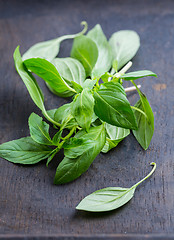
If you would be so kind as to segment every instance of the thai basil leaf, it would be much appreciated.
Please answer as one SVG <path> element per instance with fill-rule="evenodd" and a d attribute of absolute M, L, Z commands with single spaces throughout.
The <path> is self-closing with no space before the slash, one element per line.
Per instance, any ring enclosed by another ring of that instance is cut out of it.
<path fill-rule="evenodd" d="M 112 35 L 109 41 L 110 44 L 112 49 L 114 60 L 116 60 L 117 64 L 117 71 L 121 68 L 129 61 L 134 57 L 140 46 L 140 39 L 137 33 L 133 31 L 127 30 L 123 30 L 117 32 Z"/>
<path fill-rule="evenodd" d="M 140 112 L 133 109 L 138 125 L 138 129 L 133 131 L 133 133 L 135 137 L 142 147 L 146 150 L 148 147 L 151 141 L 153 135 L 154 129 L 154 116 L 152 110 L 148 101 L 145 95 L 139 90 L 140 99 L 135 105 L 136 108 L 138 108 L 144 112 L 145 112 L 146 116 L 145 116 Z"/>
<path fill-rule="evenodd" d="M 76 209 L 81 210 L 92 212 L 104 212 L 113 210 L 118 208 L 122 206 L 132 199 L 134 195 L 135 190 L 138 185 L 144 181 L 149 177 L 152 175 L 156 168 L 156 164 L 154 162 L 150 164 L 154 166 L 152 170 L 147 176 L 137 183 L 130 188 L 112 187 L 105 188 L 97 191 L 89 195 L 82 200 L 76 208 Z"/>
<path fill-rule="evenodd" d="M 14 60 L 16 69 L 18 73 L 22 79 L 27 88 L 32 99 L 38 108 L 44 112 L 46 111 L 44 105 L 44 100 L 43 95 L 36 81 L 30 72 L 28 72 L 22 61 L 21 56 L 19 50 L 19 46 L 15 49 L 14 54 Z"/>
<path fill-rule="evenodd" d="M 55 58 L 52 62 L 56 68 L 63 79 L 71 86 L 71 82 L 73 81 L 77 83 L 82 86 L 86 78 L 86 75 L 85 70 L 82 64 L 77 60 L 73 58 L 67 57 L 69 58 Z"/>
<path fill-rule="evenodd" d="M 7 142 L 0 145 L 0 157 L 1 157 L 9 161 L 14 163 L 25 164 L 34 164 L 39 162 L 42 160 L 46 159 L 51 153 L 52 151 L 53 150 L 48 147 L 37 143 L 30 137 L 25 137 L 23 138 Z"/>
<path fill-rule="evenodd" d="M 57 145 L 60 141 L 62 133 L 62 131 L 58 131 L 54 136 L 52 140 L 52 142 L 55 144 L 53 145 Z"/>
<path fill-rule="evenodd" d="M 32 113 L 29 118 L 29 124 L 30 134 L 33 140 L 38 143 L 40 144 L 47 145 L 54 145 L 49 135 L 49 125 L 47 123 L 43 121 L 42 117 L 41 117 L 34 113 Z"/>
<path fill-rule="evenodd" d="M 50 109 L 52 110 L 47 110 L 47 114 L 53 119 L 54 119 L 54 115 L 57 110 L 58 109 Z"/>
<path fill-rule="evenodd" d="M 103 153 L 106 153 L 113 148 L 117 146 L 120 141 L 121 141 L 130 134 L 130 130 L 128 129 L 126 129 L 114 126 L 107 123 L 105 123 L 105 126 L 107 135 L 106 142 L 102 150 Z"/>
<path fill-rule="evenodd" d="M 78 125 L 74 117 L 73 117 L 71 113 L 71 109 L 72 103 L 68 103 L 70 104 L 65 104 L 57 109 L 54 116 L 55 121 L 61 123 L 61 129 L 68 128 L 68 129 Z"/>
<path fill-rule="evenodd" d="M 71 138 L 69 143 L 66 143 L 63 145 L 64 151 L 65 156 L 69 158 L 76 158 L 81 155 L 89 149 L 91 149 L 91 147 L 93 144 L 93 140 L 79 139 L 81 138 L 77 139 L 76 137 L 72 138 Z"/>
<path fill-rule="evenodd" d="M 71 52 L 71 57 L 72 57 L 80 61 L 85 69 L 86 73 L 86 76 L 91 76 L 92 71 L 97 61 L 98 55 L 98 50 L 96 44 L 89 38 L 85 36 L 82 36 L 75 38 L 73 44 Z"/>
<path fill-rule="evenodd" d="M 55 66 L 46 60 L 45 59 L 37 58 L 30 58 L 32 59 L 25 60 L 24 63 L 28 70 L 32 71 L 34 73 L 40 77 L 46 82 L 47 82 L 52 89 L 58 94 L 62 96 L 63 95 L 67 96 L 67 93 L 71 93 L 69 94 L 71 95 L 77 92 L 67 84 L 60 75 Z"/>
<path fill-rule="evenodd" d="M 82 86 L 77 83 L 72 81 L 71 83 L 73 88 L 77 93 L 81 93 L 83 90 L 83 88 L 81 87 Z"/>
<path fill-rule="evenodd" d="M 93 29 L 88 32 L 87 37 L 88 37 L 94 41 L 97 46 L 98 50 L 98 58 L 96 63 L 92 72 L 92 78 L 99 77 L 109 70 L 111 68 L 113 56 L 112 55 L 111 47 L 108 42 L 106 37 L 102 30 L 101 26 L 98 23 Z"/>
<path fill-rule="evenodd" d="M 72 39 L 85 33 L 87 29 L 87 24 L 84 22 L 80 23 L 85 26 L 82 32 L 75 34 L 69 35 L 65 35 L 58 38 L 54 39 L 48 41 L 40 42 L 34 45 L 25 52 L 22 58 L 23 60 L 23 61 L 30 58 L 35 58 L 37 57 L 44 58 L 49 61 L 51 61 L 57 56 L 59 52 L 60 44 L 61 42 L 67 39 Z"/>
<path fill-rule="evenodd" d="M 86 79 L 84 82 L 83 87 L 84 89 L 87 88 L 90 90 L 92 90 L 92 89 L 96 83 L 97 82 L 97 78 L 96 80 Z"/>
<path fill-rule="evenodd" d="M 56 171 L 56 173 L 54 181 L 55 184 L 63 184 L 72 181 L 77 178 L 88 169 L 96 157 L 100 152 L 104 145 L 106 140 L 106 135 L 104 125 L 102 124 L 101 126 L 95 127 L 90 128 L 88 133 L 84 132 L 86 130 L 80 131 L 75 135 L 75 138 L 80 138 L 84 140 L 88 140 L 91 141 L 91 147 L 84 149 L 84 152 L 79 156 L 75 158 L 69 158 L 65 156 L 65 157 L 59 165 Z"/>
<path fill-rule="evenodd" d="M 148 70 L 140 70 L 142 71 L 130 72 L 125 74 L 121 76 L 122 79 L 127 80 L 134 80 L 145 77 L 149 76 L 153 76 L 156 77 L 158 76 L 154 73 Z"/>
<path fill-rule="evenodd" d="M 94 108 L 94 99 L 92 95 L 89 91 L 88 89 L 84 89 L 75 99 L 73 102 L 71 112 L 74 117 L 76 120 L 79 126 L 87 130 L 89 129 L 92 119 Z"/>
<path fill-rule="evenodd" d="M 120 83 L 107 82 L 109 83 L 103 83 L 102 87 L 106 87 L 94 92 L 95 103 L 94 110 L 96 115 L 102 120 L 112 125 L 128 129 L 136 129 L 137 127 L 136 121 L 132 110 L 129 102 L 126 97 L 126 95 L 124 89 Z"/>

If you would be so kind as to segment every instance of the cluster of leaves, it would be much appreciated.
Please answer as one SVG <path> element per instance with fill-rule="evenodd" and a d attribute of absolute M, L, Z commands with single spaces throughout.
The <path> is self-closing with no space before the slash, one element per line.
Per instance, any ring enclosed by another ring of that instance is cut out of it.
<path fill-rule="evenodd" d="M 99 24 L 98 24 L 84 36 L 88 26 L 83 22 L 85 26 L 82 32 L 77 34 L 64 36 L 48 41 L 39 43 L 33 46 L 21 57 L 18 46 L 14 53 L 14 60 L 16 69 L 25 84 L 32 99 L 37 106 L 42 112 L 43 116 L 58 130 L 52 139 L 49 134 L 49 125 L 41 117 L 34 113 L 30 114 L 29 121 L 30 136 L 5 143 L 0 145 L 0 156 L 9 161 L 22 164 L 34 164 L 42 160 L 47 159 L 47 166 L 60 149 L 64 149 L 64 160 L 58 165 L 54 181 L 55 184 L 63 184 L 74 180 L 87 170 L 96 157 L 101 152 L 107 152 L 114 147 L 129 134 L 131 129 L 135 137 L 143 148 L 147 149 L 150 143 L 154 129 L 154 119 L 152 110 L 145 95 L 139 90 L 134 80 L 144 77 L 151 76 L 156 76 L 156 74 L 147 70 L 125 73 L 125 65 L 134 57 L 140 46 L 140 42 L 139 37 L 136 32 L 125 30 L 114 33 L 108 42 Z M 45 81 L 49 89 L 58 96 L 64 97 L 68 97 L 72 96 L 72 102 L 65 104 L 57 109 L 47 111 L 44 104 L 44 96 L 35 79 L 31 73 L 34 73 Z M 131 81 L 136 88 L 140 97 L 139 101 L 133 106 L 131 106 L 126 96 L 125 90 L 122 85 L 124 81 Z M 66 58 L 57 58 L 59 51 L 60 43 L 66 39 L 74 39 L 70 56 Z M 65 137 L 64 130 L 69 132 Z"/>

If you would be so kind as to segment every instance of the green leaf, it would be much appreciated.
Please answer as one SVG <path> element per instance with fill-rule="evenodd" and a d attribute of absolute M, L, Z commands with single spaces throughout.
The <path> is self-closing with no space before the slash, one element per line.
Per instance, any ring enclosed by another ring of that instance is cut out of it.
<path fill-rule="evenodd" d="M 52 151 L 53 150 L 48 147 L 37 143 L 30 137 L 25 137 L 23 138 L 4 143 L 0 145 L 0 157 L 1 157 L 9 161 L 14 163 L 25 164 L 34 164 L 39 162 L 42 160 L 46 159 L 51 153 Z"/>
<path fill-rule="evenodd" d="M 83 85 L 84 90 L 86 88 L 88 88 L 89 90 L 93 90 L 92 89 L 96 83 L 97 82 L 97 78 L 96 80 L 89 79 L 86 79 Z"/>
<path fill-rule="evenodd" d="M 153 135 L 154 129 L 154 116 L 152 110 L 148 101 L 145 95 L 139 90 L 140 99 L 135 105 L 135 107 L 139 108 L 141 110 L 145 113 L 147 117 L 143 116 L 145 115 L 140 112 L 135 110 L 133 110 L 138 124 L 138 129 L 133 131 L 133 133 L 135 137 L 142 147 L 146 150 L 148 147 L 151 141 Z"/>
<path fill-rule="evenodd" d="M 82 86 L 77 83 L 72 81 L 71 83 L 73 88 L 77 93 L 81 93 L 83 90 L 83 88 L 81 87 Z"/>
<path fill-rule="evenodd" d="M 134 57 L 138 50 L 140 46 L 140 39 L 137 33 L 133 31 L 129 30 L 123 30 L 117 32 L 112 35 L 109 41 L 110 44 L 112 49 L 114 60 L 115 61 L 116 59 L 117 63 L 117 71 L 121 68 L 129 61 Z"/>
<path fill-rule="evenodd" d="M 72 103 L 68 103 L 70 104 L 65 104 L 57 109 L 54 116 L 55 121 L 61 123 L 61 129 L 66 128 L 71 129 L 73 127 L 78 125 L 75 119 L 72 115 L 71 113 L 71 109 Z"/>
<path fill-rule="evenodd" d="M 95 103 L 94 110 L 96 115 L 102 120 L 112 125 L 128 129 L 136 129 L 137 127 L 136 121 L 132 110 L 129 102 L 126 97 L 126 95 L 124 89 L 120 83 L 107 82 L 109 83 L 103 83 L 102 87 L 106 87 L 94 92 Z"/>
<path fill-rule="evenodd" d="M 121 76 L 122 79 L 127 80 L 134 80 L 145 77 L 149 76 L 153 76 L 156 77 L 158 76 L 154 73 L 148 70 L 141 70 L 143 71 L 130 72 L 125 74 Z"/>
<path fill-rule="evenodd" d="M 52 140 L 52 142 L 55 143 L 53 144 L 57 146 L 59 143 L 61 138 L 62 132 L 61 130 L 57 132 L 54 136 Z"/>
<path fill-rule="evenodd" d="M 106 142 L 102 150 L 103 153 L 107 153 L 108 151 L 117 146 L 120 141 L 121 141 L 130 134 L 130 130 L 128 129 L 126 129 L 114 126 L 107 123 L 105 125 L 107 135 Z"/>
<path fill-rule="evenodd" d="M 59 52 L 60 44 L 61 42 L 67 39 L 71 39 L 81 35 L 85 33 L 87 29 L 87 23 L 85 22 L 80 23 L 83 25 L 84 25 L 84 29 L 79 33 L 71 35 L 65 35 L 58 38 L 54 39 L 48 41 L 40 42 L 34 45 L 25 52 L 22 58 L 23 60 L 23 61 L 30 58 L 35 58 L 37 57 L 44 58 L 49 61 L 51 61 L 57 56 Z"/>
<path fill-rule="evenodd" d="M 46 122 L 45 123 L 41 117 L 34 113 L 32 113 L 29 118 L 29 124 L 30 134 L 33 140 L 38 143 L 40 144 L 49 145 L 54 145 L 49 135 L 49 126 Z"/>
<path fill-rule="evenodd" d="M 53 121 L 49 115 L 48 115 L 44 105 L 44 100 L 42 92 L 37 83 L 37 82 L 30 72 L 28 71 L 22 61 L 19 49 L 19 45 L 15 50 L 13 55 L 14 59 L 15 66 L 18 73 L 22 79 L 27 88 L 28 91 L 32 99 L 36 105 L 42 112 L 44 115 L 48 120 L 56 125 L 58 125 L 57 123 Z"/>
<path fill-rule="evenodd" d="M 101 26 L 98 23 L 93 29 L 88 32 L 87 37 L 88 37 L 94 41 L 98 49 L 98 58 L 96 63 L 92 72 L 92 76 L 95 77 L 99 77 L 109 70 L 111 68 L 112 62 L 112 58 L 113 58 L 112 54 L 111 47 L 108 42 L 106 37 L 102 30 Z"/>
<path fill-rule="evenodd" d="M 79 137 L 79 139 L 75 137 L 73 138 L 71 138 L 69 142 L 67 142 L 63 145 L 64 151 L 65 156 L 69 158 L 76 158 L 81 155 L 89 149 L 90 149 L 93 144 L 93 140 L 80 139 Z"/>
<path fill-rule="evenodd" d="M 71 52 L 71 57 L 72 57 L 80 61 L 85 69 L 86 73 L 86 76 L 91 76 L 92 71 L 97 61 L 98 55 L 98 50 L 96 44 L 89 38 L 85 36 L 82 36 L 75 38 L 73 44 Z"/>
<path fill-rule="evenodd" d="M 77 178 L 88 169 L 96 157 L 100 152 L 103 147 L 106 140 L 106 135 L 104 125 L 102 124 L 101 126 L 95 127 L 90 128 L 88 133 L 85 132 L 85 130 L 79 131 L 75 136 L 75 138 L 78 138 L 91 141 L 91 147 L 90 147 L 86 149 L 84 147 L 84 152 L 79 156 L 75 158 L 70 158 L 65 156 L 65 157 L 59 165 L 56 171 L 56 173 L 54 181 L 55 184 L 63 184 L 72 181 Z M 77 152 L 77 147 L 75 151 L 72 150 L 72 154 L 76 154 L 74 153 Z M 81 147 L 80 145 L 79 150 Z"/>
<path fill-rule="evenodd" d="M 59 95 L 64 96 L 64 95 L 67 96 L 68 94 L 73 95 L 75 92 L 76 94 L 75 90 L 70 87 L 63 79 L 53 64 L 44 59 L 38 58 L 30 58 L 32 59 L 25 60 L 24 63 L 28 70 L 32 71 L 34 73 L 40 77 L 46 82 L 47 82 L 50 87 Z"/>
<path fill-rule="evenodd" d="M 63 79 L 71 86 L 71 82 L 73 81 L 77 83 L 82 86 L 85 80 L 86 76 L 85 70 L 82 64 L 77 60 L 73 58 L 67 57 L 69 58 L 55 58 L 52 62 L 56 68 Z"/>
<path fill-rule="evenodd" d="M 18 73 L 22 79 L 27 88 L 32 99 L 38 108 L 39 108 L 44 112 L 46 111 L 44 106 L 44 102 L 43 95 L 36 81 L 33 76 L 32 76 L 30 72 L 28 72 L 22 61 L 21 56 L 19 50 L 19 46 L 15 49 L 14 54 L 14 60 L 16 69 Z"/>
<path fill-rule="evenodd" d="M 149 177 L 152 175 L 156 168 L 156 164 L 154 162 L 150 164 L 154 166 L 152 170 L 147 176 L 137 183 L 130 188 L 112 187 L 105 188 L 97 191 L 89 195 L 82 200 L 76 208 L 76 209 L 81 210 L 92 212 L 104 212 L 113 210 L 118 208 L 122 206 L 132 199 L 134 195 L 135 190 L 138 185 L 144 181 Z"/>
<path fill-rule="evenodd" d="M 74 117 L 76 120 L 79 126 L 87 130 L 89 129 L 92 119 L 94 108 L 94 99 L 92 95 L 89 91 L 88 89 L 84 89 L 74 100 L 72 105 L 72 109 L 71 112 Z"/>

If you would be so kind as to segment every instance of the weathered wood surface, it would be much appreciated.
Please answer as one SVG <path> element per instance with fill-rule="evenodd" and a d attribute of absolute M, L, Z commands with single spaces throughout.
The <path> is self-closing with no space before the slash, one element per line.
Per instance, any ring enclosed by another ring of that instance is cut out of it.
<path fill-rule="evenodd" d="M 113 32 L 123 29 L 131 29 L 137 31 L 141 38 L 141 47 L 133 62 L 133 70 L 149 69 L 158 74 L 158 79 L 150 78 L 136 82 L 142 84 L 142 90 L 146 93 L 155 115 L 155 132 L 149 149 L 145 151 L 141 148 L 132 135 L 127 138 L 114 150 L 106 154 L 100 154 L 87 172 L 74 182 L 61 186 L 53 186 L 53 179 L 56 166 L 62 158 L 62 153 L 48 169 L 43 162 L 35 166 L 25 167 L 13 164 L 1 159 L 0 164 L 0 239 L 8 238 L 20 239 L 24 236 L 37 236 L 31 239 L 49 239 L 75 239 L 124 239 L 168 239 L 173 239 L 174 229 L 174 160 L 173 156 L 174 114 L 174 1 L 127 1 L 102 0 L 84 1 L 77 0 L 47 1 L 32 0 L 28 1 L 16 0 L 0 0 L 0 143 L 29 135 L 27 120 L 32 111 L 41 114 L 32 101 L 21 79 L 15 72 L 12 55 L 16 46 L 21 45 L 22 54 L 34 43 L 66 34 L 74 33 L 80 30 L 80 22 L 85 19 L 89 24 L 89 28 L 93 27 L 96 23 L 100 23 L 108 38 Z M 96 214 L 77 212 L 75 207 L 83 197 L 97 189 L 109 186 L 116 186 L 129 187 L 148 173 L 151 169 L 149 163 L 154 160 L 157 164 L 157 169 L 154 175 L 137 189 L 135 196 L 128 204 L 118 210 L 103 214 Z M 55 108 L 68 101 L 57 97 L 50 93 L 43 82 L 38 81 L 45 95 L 47 109 Z M 73 41 L 67 41 L 62 44 L 60 56 L 68 56 Z M 128 94 L 130 101 L 134 104 L 138 98 L 137 94 Z"/>

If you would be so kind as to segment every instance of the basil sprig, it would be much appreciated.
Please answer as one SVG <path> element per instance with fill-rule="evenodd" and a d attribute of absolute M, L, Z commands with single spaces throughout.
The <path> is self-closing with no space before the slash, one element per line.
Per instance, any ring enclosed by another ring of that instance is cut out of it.
<path fill-rule="evenodd" d="M 83 22 L 84 27 L 83 31 L 77 34 L 67 35 L 51 40 L 39 43 L 33 46 L 21 57 L 18 45 L 14 52 L 14 62 L 17 71 L 24 83 L 33 101 L 40 110 L 49 123 L 56 129 L 55 135 L 51 137 L 49 132 L 50 126 L 43 118 L 32 112 L 28 122 L 29 124 L 30 136 L 5 143 L 0 145 L 0 157 L 14 163 L 27 164 L 34 164 L 42 160 L 47 159 L 47 166 L 61 149 L 63 149 L 65 157 L 59 164 L 57 168 L 54 180 L 54 184 L 62 184 L 73 181 L 84 173 L 90 166 L 100 152 L 107 152 L 118 145 L 123 139 L 129 135 L 131 129 L 137 140 L 144 149 L 148 149 L 154 130 L 154 118 L 152 110 L 146 97 L 138 88 L 134 80 L 149 76 L 156 77 L 156 74 L 148 70 L 144 70 L 126 73 L 131 64 L 129 61 L 135 56 L 140 46 L 140 40 L 138 35 L 135 31 L 125 30 L 114 33 L 108 41 L 99 23 L 85 35 L 87 28 L 87 23 Z M 79 204 L 77 208 L 89 211 L 106 211 L 114 209 L 124 204 L 131 199 L 139 182 L 130 189 L 110 188 L 98 191 L 86 198 Z M 44 103 L 44 96 L 35 78 L 34 79 L 33 73 L 42 79 L 53 93 L 62 97 L 68 97 L 72 96 L 72 101 L 63 105 L 56 109 L 46 110 Z M 133 106 L 130 104 L 123 86 L 124 81 L 130 81 L 135 87 L 140 97 L 139 101 Z M 74 39 L 71 50 L 70 57 L 60 58 L 58 56 L 60 44 L 64 39 Z"/>

